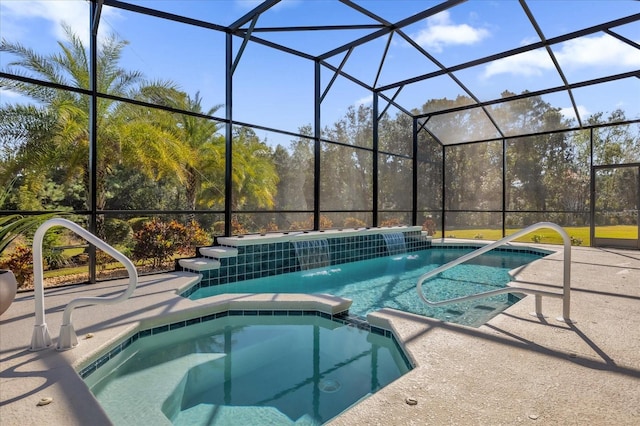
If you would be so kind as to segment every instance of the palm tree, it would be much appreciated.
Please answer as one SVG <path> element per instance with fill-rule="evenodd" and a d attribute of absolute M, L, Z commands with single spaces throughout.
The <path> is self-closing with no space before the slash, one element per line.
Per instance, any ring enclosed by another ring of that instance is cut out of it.
<path fill-rule="evenodd" d="M 225 143 L 224 136 L 219 133 L 221 124 L 213 119 L 205 118 L 200 116 L 212 117 L 223 105 L 218 104 L 203 112 L 202 99 L 198 91 L 193 98 L 180 90 L 152 87 L 142 89 L 140 99 L 179 110 L 194 113 L 190 114 L 174 113 L 165 123 L 167 131 L 174 132 L 176 137 L 184 143 L 190 152 L 183 160 L 185 196 L 188 210 L 193 210 L 197 208 L 199 195 L 204 185 L 218 194 L 214 198 L 224 197 Z"/>
<path fill-rule="evenodd" d="M 90 97 L 79 93 L 3 78 L 0 82 L 0 86 L 35 100 L 35 105 L 7 105 L 0 110 L 0 128 L 14 137 L 15 155 L 7 161 L 2 172 L 6 177 L 33 174 L 40 175 L 54 167 L 65 167 L 68 180 L 81 179 L 88 195 L 89 191 L 89 110 Z M 98 101 L 96 116 L 98 132 L 98 143 L 96 179 L 97 191 L 97 209 L 104 209 L 108 196 L 104 190 L 105 180 L 117 164 L 130 165 L 153 179 L 170 172 L 181 180 L 186 179 L 182 160 L 190 151 L 174 133 L 156 124 L 160 115 L 154 110 L 145 108 L 146 119 L 141 119 L 143 114 L 133 112 L 142 108 L 101 97 Z M 87 49 L 67 25 L 63 25 L 68 39 L 64 42 L 58 42 L 61 52 L 44 56 L 18 43 L 11 43 L 3 39 L 0 45 L 0 51 L 15 55 L 18 59 L 8 65 L 12 74 L 27 75 L 55 84 L 88 89 L 90 77 Z M 126 70 L 118 66 L 124 48 L 128 43 L 110 35 L 99 48 L 97 54 L 97 92 L 130 99 L 149 87 L 173 88 L 170 82 L 145 82 L 140 72 Z"/>
<path fill-rule="evenodd" d="M 222 204 L 224 200 L 225 145 L 223 136 L 219 134 L 219 123 L 206 117 L 212 116 L 221 106 L 217 105 L 204 112 L 199 92 L 192 98 L 170 82 L 146 82 L 140 72 L 125 70 L 118 65 L 127 42 L 111 36 L 102 43 L 97 54 L 97 91 L 110 97 L 99 97 L 96 115 L 98 134 L 97 170 L 95 176 L 97 188 L 97 210 L 105 209 L 109 196 L 105 188 L 106 180 L 117 167 L 128 167 L 154 179 L 169 177 L 184 185 L 188 208 L 193 211 L 200 204 L 209 207 Z M 7 105 L 0 108 L 0 142 L 13 147 L 0 166 L 0 179 L 21 175 L 24 182 L 39 182 L 47 172 L 64 172 L 68 181 L 82 181 L 88 199 L 90 185 L 89 172 L 89 114 L 90 97 L 79 93 L 0 77 L 0 88 L 11 90 L 34 100 L 34 105 Z M 0 42 L 0 51 L 12 54 L 18 58 L 8 65 L 8 74 L 25 75 L 59 85 L 89 89 L 90 74 L 87 50 L 80 39 L 65 25 L 67 40 L 58 43 L 61 53 L 42 55 L 18 43 Z M 248 206 L 273 208 L 278 178 L 269 147 L 248 129 L 241 129 L 234 137 L 233 171 L 234 209 Z M 111 96 L 144 101 L 168 108 L 145 108 L 131 103 L 115 101 Z M 178 114 L 171 110 L 180 110 L 192 113 Z"/>
<path fill-rule="evenodd" d="M 186 177 L 184 185 L 189 208 L 195 210 L 199 201 L 206 207 L 221 206 L 224 200 L 225 140 L 219 132 L 221 124 L 211 119 L 188 114 L 177 114 L 177 120 L 171 126 L 189 147 L 191 154 L 185 160 L 184 166 Z M 279 178 L 270 148 L 258 138 L 254 131 L 245 127 L 239 127 L 233 135 L 233 168 L 232 175 L 233 193 L 232 208 L 236 210 L 246 206 L 262 208 L 273 208 Z M 154 88 L 148 88 L 142 91 L 143 100 L 180 110 L 210 117 L 223 106 L 218 104 L 203 113 L 202 100 L 198 91 L 193 97 L 179 91 Z"/>
<path fill-rule="evenodd" d="M 236 130 L 233 140 L 233 171 L 232 175 L 233 187 L 233 196 L 232 205 L 234 210 L 240 209 L 244 207 L 273 209 L 279 178 L 270 147 L 259 139 L 253 130 L 243 127 Z"/>

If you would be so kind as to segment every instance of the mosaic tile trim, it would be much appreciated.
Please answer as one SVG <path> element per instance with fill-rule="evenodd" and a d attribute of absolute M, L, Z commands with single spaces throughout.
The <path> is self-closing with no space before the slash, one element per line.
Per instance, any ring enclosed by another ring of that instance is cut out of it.
<path fill-rule="evenodd" d="M 204 271 L 194 271 L 184 267 L 183 270 L 202 274 L 203 277 L 198 287 L 204 287 L 299 271 L 300 267 L 296 256 L 295 247 L 291 241 L 274 243 L 250 245 L 237 247 L 238 255 L 234 257 L 220 258 L 220 269 Z M 329 250 L 330 264 L 334 265 L 387 256 L 388 252 L 384 238 L 382 234 L 365 234 L 354 236 L 327 238 Z M 422 250 L 430 247 L 431 241 L 425 238 L 420 231 L 407 231 L 404 235 L 407 252 Z M 192 294 L 195 288 L 180 295 L 187 297 Z"/>
<path fill-rule="evenodd" d="M 363 319 L 359 317 L 349 315 L 347 311 L 333 315 L 323 312 L 315 310 L 230 310 L 221 312 L 184 320 L 139 331 L 126 338 L 120 343 L 93 362 L 86 366 L 78 372 L 82 379 L 85 379 L 117 355 L 139 339 L 159 334 L 191 325 L 205 322 L 229 316 L 290 316 L 294 317 L 309 316 L 315 316 L 335 321 L 348 326 L 352 326 L 362 330 L 371 332 L 392 339 L 399 350 L 408 368 L 413 368 L 401 347 L 392 332 L 376 327 L 372 327 Z"/>
<path fill-rule="evenodd" d="M 502 246 L 493 249 L 490 251 L 517 253 L 537 255 L 543 257 L 553 253 L 554 252 L 542 249 L 535 248 L 515 247 L 508 247 Z M 438 249 L 449 250 L 472 249 L 478 249 L 485 246 L 481 244 L 456 244 L 446 243 L 444 244 L 433 245 L 429 248 Z"/>

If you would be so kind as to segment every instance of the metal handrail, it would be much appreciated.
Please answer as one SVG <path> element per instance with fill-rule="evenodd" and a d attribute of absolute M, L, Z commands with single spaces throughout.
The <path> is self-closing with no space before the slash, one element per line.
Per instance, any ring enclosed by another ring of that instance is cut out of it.
<path fill-rule="evenodd" d="M 570 319 L 570 278 L 571 256 L 571 242 L 570 238 L 563 228 L 554 223 L 548 222 L 540 222 L 526 228 L 467 254 L 422 275 L 418 280 L 416 288 L 419 296 L 426 305 L 433 306 L 438 306 L 491 296 L 494 295 L 515 292 L 521 292 L 535 295 L 535 315 L 543 318 L 542 309 L 541 297 L 545 296 L 559 298 L 563 299 L 563 311 L 562 316 L 556 319 L 568 323 L 574 322 Z M 422 286 L 425 281 L 457 265 L 467 261 L 524 235 L 530 232 L 542 228 L 551 228 L 560 234 L 563 238 L 564 246 L 563 293 L 561 294 L 545 291 L 519 287 L 507 287 L 467 296 L 461 297 L 435 302 L 429 301 L 424 295 L 422 291 Z"/>
<path fill-rule="evenodd" d="M 45 320 L 43 274 L 43 263 L 42 248 L 43 238 L 47 230 L 55 226 L 62 226 L 76 233 L 98 248 L 109 254 L 115 259 L 124 265 L 129 275 L 129 284 L 127 288 L 121 295 L 114 297 L 84 297 L 75 299 L 68 303 L 63 314 L 63 320 L 58 341 L 57 350 L 73 349 L 78 343 L 76 334 L 71 322 L 71 315 L 74 308 L 79 305 L 112 304 L 123 301 L 130 297 L 137 285 L 138 279 L 137 271 L 132 263 L 128 258 L 108 244 L 75 223 L 63 218 L 56 218 L 45 221 L 36 231 L 33 240 L 34 293 L 36 323 L 34 327 L 30 349 L 32 352 L 44 349 L 51 345 L 51 340 Z"/>

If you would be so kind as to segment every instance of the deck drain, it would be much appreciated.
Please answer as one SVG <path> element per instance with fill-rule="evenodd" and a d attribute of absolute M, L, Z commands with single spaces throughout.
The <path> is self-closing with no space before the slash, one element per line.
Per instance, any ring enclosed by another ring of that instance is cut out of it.
<path fill-rule="evenodd" d="M 337 380 L 330 378 L 324 378 L 319 381 L 318 388 L 323 392 L 328 393 L 332 393 L 336 392 L 341 388 L 341 384 Z"/>

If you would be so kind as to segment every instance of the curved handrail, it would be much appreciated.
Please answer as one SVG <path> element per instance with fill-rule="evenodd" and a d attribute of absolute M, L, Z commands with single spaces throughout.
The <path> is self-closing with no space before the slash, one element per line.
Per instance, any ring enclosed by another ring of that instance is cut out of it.
<path fill-rule="evenodd" d="M 71 349 L 77 345 L 77 337 L 71 322 L 72 309 L 80 305 L 103 304 L 114 304 L 125 300 L 130 297 L 137 285 L 138 277 L 135 267 L 128 258 L 108 244 L 75 223 L 63 218 L 55 218 L 46 221 L 36 230 L 33 240 L 34 293 L 36 322 L 34 329 L 30 350 L 35 351 L 45 349 L 51 345 L 51 339 L 45 321 L 42 249 L 43 238 L 48 229 L 57 226 L 62 226 L 76 233 L 98 248 L 109 254 L 125 266 L 129 275 L 129 284 L 127 288 L 121 295 L 113 297 L 83 297 L 75 299 L 68 303 L 63 314 L 63 320 L 58 341 L 57 350 L 64 350 Z"/>
<path fill-rule="evenodd" d="M 570 238 L 564 229 L 555 223 L 547 222 L 539 222 L 517 232 L 467 254 L 422 275 L 418 280 L 416 288 L 419 296 L 426 305 L 433 306 L 437 306 L 512 292 L 522 292 L 536 295 L 536 314 L 542 317 L 540 296 L 545 296 L 554 297 L 563 299 L 563 315 L 557 319 L 571 324 L 570 315 L 570 277 L 571 255 L 571 242 Z M 467 261 L 533 231 L 542 228 L 551 228 L 557 232 L 562 236 L 564 244 L 563 294 L 560 294 L 546 291 L 517 287 L 507 287 L 462 297 L 435 302 L 429 301 L 424 295 L 422 291 L 422 286 L 425 281 L 457 265 Z"/>

